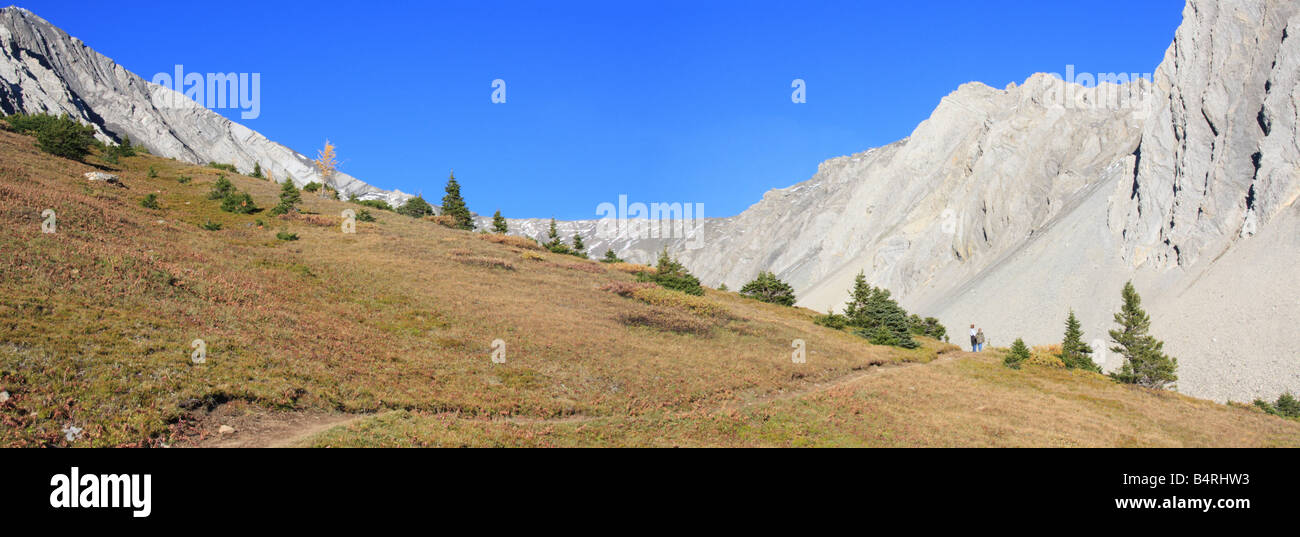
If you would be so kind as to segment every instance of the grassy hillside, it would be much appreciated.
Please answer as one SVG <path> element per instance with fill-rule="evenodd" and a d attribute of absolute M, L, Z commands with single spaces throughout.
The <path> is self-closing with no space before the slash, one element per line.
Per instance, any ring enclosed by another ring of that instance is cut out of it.
<path fill-rule="evenodd" d="M 40 154 L 31 138 L 0 131 L 0 390 L 11 394 L 0 406 L 0 446 L 242 445 L 370 446 L 375 445 L 929 446 L 1092 445 L 1251 446 L 1300 445 L 1300 424 L 1246 409 L 1116 385 L 1096 375 L 1033 367 L 1013 372 L 996 365 L 996 355 L 972 356 L 935 340 L 914 351 L 872 346 L 856 336 L 813 325 L 811 311 L 768 305 L 711 290 L 703 298 L 634 289 L 632 275 L 606 265 L 534 250 L 525 242 L 493 242 L 488 237 L 376 210 L 374 223 L 358 222 L 356 235 L 340 232 L 340 211 L 358 206 L 305 193 L 301 216 L 231 215 L 205 196 L 220 171 L 148 156 L 126 157 L 117 165 L 89 161 L 122 178 L 121 187 L 82 179 L 94 166 Z M 235 176 L 230 179 L 266 210 L 275 205 L 280 187 L 264 180 Z M 192 364 L 190 343 L 197 338 L 207 342 L 207 363 Z M 40 232 L 44 209 L 57 211 L 57 234 Z M 806 340 L 807 364 L 791 363 L 791 343 Z M 506 343 L 506 364 L 492 363 L 492 341 Z M 139 204 L 150 192 L 158 198 L 158 210 Z M 236 426 L 233 436 L 216 433 L 223 423 Z M 298 234 L 297 242 L 276 239 L 280 231 Z M 202 228 L 208 221 L 223 225 L 217 232 Z M 64 428 L 81 429 L 69 442 Z"/>

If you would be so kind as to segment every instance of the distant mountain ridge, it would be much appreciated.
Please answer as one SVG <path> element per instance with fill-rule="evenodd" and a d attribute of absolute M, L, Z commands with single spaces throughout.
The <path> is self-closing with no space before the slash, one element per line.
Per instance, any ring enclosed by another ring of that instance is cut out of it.
<path fill-rule="evenodd" d="M 157 155 L 200 164 L 211 162 L 232 164 L 248 174 L 257 163 L 280 180 L 291 176 L 298 185 L 322 180 L 308 157 L 275 142 L 196 103 L 175 92 L 141 78 L 24 8 L 9 7 L 0 9 L 0 97 L 0 111 L 6 113 L 66 113 L 94 126 L 101 141 L 118 141 L 125 136 Z M 401 192 L 381 190 L 344 173 L 337 173 L 329 181 L 344 197 L 354 195 L 364 199 L 381 199 L 397 206 L 412 197 Z"/>

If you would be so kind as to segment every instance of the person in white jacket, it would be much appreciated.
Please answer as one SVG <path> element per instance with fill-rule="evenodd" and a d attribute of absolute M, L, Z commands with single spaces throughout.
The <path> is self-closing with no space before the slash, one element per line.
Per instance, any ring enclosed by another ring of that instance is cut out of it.
<path fill-rule="evenodd" d="M 977 332 L 976 328 L 973 323 L 970 327 L 970 341 L 972 349 L 972 352 L 978 352 L 979 350 L 977 340 Z"/>

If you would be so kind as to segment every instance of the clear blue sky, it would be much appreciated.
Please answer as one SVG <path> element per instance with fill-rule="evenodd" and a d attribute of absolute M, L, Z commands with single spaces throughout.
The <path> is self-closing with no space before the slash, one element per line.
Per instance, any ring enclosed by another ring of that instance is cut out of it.
<path fill-rule="evenodd" d="M 1153 72 L 1181 19 L 1183 0 L 1097 0 L 1079 3 L 1035 0 L 840 2 L 615 1 L 297 2 L 224 0 L 219 2 L 27 0 L 18 2 L 146 79 L 184 63 L 187 72 L 256 72 L 262 75 L 261 117 L 241 122 L 238 109 L 220 112 L 304 154 L 313 155 L 327 137 L 336 144 L 346 172 L 381 188 L 418 192 L 437 203 L 449 169 L 454 168 L 471 209 L 487 215 L 500 208 L 508 217 L 594 218 L 597 205 L 627 194 L 632 201 L 705 203 L 706 216 L 732 216 L 760 199 L 764 192 L 808 179 L 822 160 L 890 143 L 910 134 L 946 94 L 969 80 L 1000 87 L 1036 72 L 1064 72 L 1067 63 L 1084 72 Z M 791 80 L 807 80 L 807 104 L 791 104 Z M 492 79 L 507 82 L 507 104 L 491 104 Z"/>

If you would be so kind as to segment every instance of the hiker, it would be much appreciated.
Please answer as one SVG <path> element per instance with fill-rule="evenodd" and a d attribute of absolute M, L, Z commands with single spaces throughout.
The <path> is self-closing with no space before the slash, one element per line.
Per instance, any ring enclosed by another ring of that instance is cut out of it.
<path fill-rule="evenodd" d="M 977 332 L 976 328 L 973 323 L 970 327 L 970 339 L 972 350 L 972 352 L 979 352 L 977 337 Z"/>
<path fill-rule="evenodd" d="M 978 331 L 975 337 L 976 345 L 976 352 L 980 352 L 984 349 L 985 341 L 985 336 L 981 327 Z"/>

